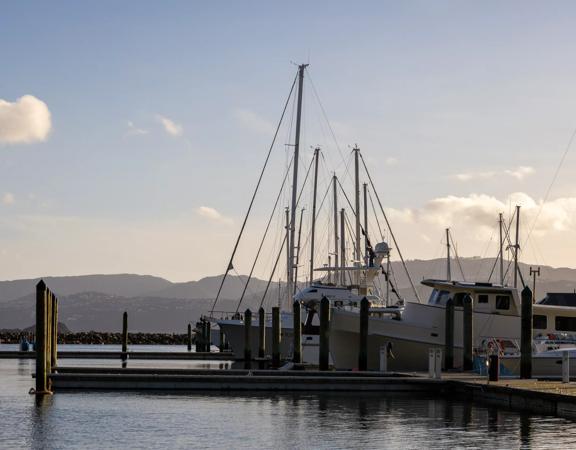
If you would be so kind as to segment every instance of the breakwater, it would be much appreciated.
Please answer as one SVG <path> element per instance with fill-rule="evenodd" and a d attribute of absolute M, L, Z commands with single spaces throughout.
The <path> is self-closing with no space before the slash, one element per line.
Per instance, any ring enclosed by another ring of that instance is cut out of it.
<path fill-rule="evenodd" d="M 88 331 L 90 332 L 73 332 L 62 334 L 58 333 L 58 344 L 69 344 L 120 345 L 122 342 L 122 333 Z M 128 344 L 133 345 L 187 345 L 187 334 L 155 333 L 132 332 L 128 334 Z M 21 330 L 0 330 L 0 343 L 9 344 L 18 344 L 23 336 L 29 340 L 34 341 L 34 335 Z"/>

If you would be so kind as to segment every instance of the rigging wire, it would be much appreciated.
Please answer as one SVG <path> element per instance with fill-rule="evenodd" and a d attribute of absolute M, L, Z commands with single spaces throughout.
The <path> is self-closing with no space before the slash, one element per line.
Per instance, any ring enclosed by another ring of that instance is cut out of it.
<path fill-rule="evenodd" d="M 271 153 L 276 141 L 282 122 L 295 86 L 298 75 L 296 75 L 292 84 L 288 97 L 286 101 L 278 124 L 271 144 L 270 146 L 256 186 L 249 205 L 248 209 L 242 224 L 240 232 L 237 239 L 231 256 L 225 272 L 223 276 L 215 299 L 211 309 L 211 316 L 218 301 L 218 300 L 228 273 L 233 267 L 233 260 L 246 225 L 249 216 L 266 169 Z"/>
<path fill-rule="evenodd" d="M 362 153 L 359 153 L 365 171 L 367 175 L 375 195 L 388 228 L 391 237 L 397 250 L 403 266 L 413 291 L 419 303 L 421 303 L 420 297 L 416 289 L 410 274 L 408 270 L 402 254 L 395 237 L 379 197 L 376 191 L 370 174 L 368 170 L 364 159 Z"/>

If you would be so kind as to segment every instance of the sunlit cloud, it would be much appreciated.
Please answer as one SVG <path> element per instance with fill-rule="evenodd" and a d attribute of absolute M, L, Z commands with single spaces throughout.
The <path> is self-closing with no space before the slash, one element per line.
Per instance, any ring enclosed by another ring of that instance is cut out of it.
<path fill-rule="evenodd" d="M 232 224 L 232 220 L 229 218 L 224 216 L 214 208 L 205 206 L 201 206 L 196 209 L 196 213 L 200 216 L 215 222 L 226 224 Z"/>
<path fill-rule="evenodd" d="M 51 114 L 46 104 L 39 99 L 31 95 L 24 95 L 14 102 L 10 102 L 0 99 L 0 143 L 13 144 L 24 144 L 28 143 L 41 142 L 47 139 L 52 127 L 51 118 Z"/>
<path fill-rule="evenodd" d="M 137 127 L 132 121 L 128 121 L 127 124 L 128 129 L 127 130 L 125 134 L 126 136 L 130 136 L 145 135 L 149 133 L 149 131 L 145 129 Z"/>
<path fill-rule="evenodd" d="M 7 192 L 8 193 L 4 193 L 2 197 L 2 203 L 5 205 L 11 205 L 15 203 L 15 197 L 13 193 Z"/>
<path fill-rule="evenodd" d="M 158 121 L 163 127 L 164 131 L 168 134 L 174 137 L 182 136 L 183 132 L 183 128 L 182 125 L 175 122 L 171 119 L 162 115 L 157 115 L 156 117 Z"/>
<path fill-rule="evenodd" d="M 513 169 L 507 169 L 499 171 L 486 171 L 466 172 L 453 175 L 453 178 L 463 182 L 475 180 L 489 179 L 494 178 L 500 176 L 508 176 L 514 178 L 518 180 L 522 180 L 528 176 L 535 173 L 535 169 L 529 166 L 520 166 Z"/>

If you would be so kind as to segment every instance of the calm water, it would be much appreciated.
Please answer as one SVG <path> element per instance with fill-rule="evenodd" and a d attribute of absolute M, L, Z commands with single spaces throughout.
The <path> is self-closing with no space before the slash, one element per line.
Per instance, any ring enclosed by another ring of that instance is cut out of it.
<path fill-rule="evenodd" d="M 38 404 L 27 392 L 33 384 L 31 377 L 34 367 L 33 360 L 0 360 L 0 448 L 188 448 L 401 448 L 405 449 L 470 447 L 477 448 L 576 448 L 576 427 L 574 423 L 563 419 L 544 416 L 523 415 L 512 411 L 473 405 L 469 403 L 395 394 L 243 394 L 59 393 Z M 83 365 L 93 363 L 118 365 L 117 361 L 82 361 Z M 199 367 L 205 365 L 187 361 L 187 365 Z M 65 360 L 67 365 L 78 361 Z M 164 366 L 166 362 L 152 362 Z"/>

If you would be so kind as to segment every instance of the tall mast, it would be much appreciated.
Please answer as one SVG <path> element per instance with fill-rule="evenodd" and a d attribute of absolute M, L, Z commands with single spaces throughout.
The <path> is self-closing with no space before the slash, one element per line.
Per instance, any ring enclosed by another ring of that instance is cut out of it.
<path fill-rule="evenodd" d="M 315 167 L 313 189 L 312 221 L 311 233 L 310 262 L 310 275 L 309 281 L 312 285 L 314 275 L 313 270 L 314 270 L 315 236 L 316 214 L 317 192 L 318 173 L 319 159 L 319 155 L 320 149 L 316 148 L 314 152 L 315 163 Z"/>
<path fill-rule="evenodd" d="M 359 152 L 360 150 L 356 145 L 354 149 L 355 159 L 355 221 L 355 253 L 354 257 L 355 261 L 354 266 L 359 266 L 360 264 L 361 252 L 360 248 L 361 242 L 360 209 L 360 195 L 359 172 Z M 359 286 L 360 272 L 356 269 L 354 278 L 356 286 Z"/>
<path fill-rule="evenodd" d="M 295 226 L 297 202 L 298 180 L 299 152 L 301 121 L 304 72 L 308 64 L 301 64 L 298 70 L 298 90 L 297 111 L 295 137 L 293 164 L 293 169 L 291 213 L 289 228 L 289 234 L 288 245 L 289 253 L 288 284 L 287 288 L 288 292 L 288 301 L 290 305 L 294 294 L 293 288 L 294 264 L 294 258 L 295 248 L 294 244 L 295 236 Z"/>
<path fill-rule="evenodd" d="M 296 258 L 294 273 L 294 281 L 293 292 L 296 292 L 297 287 L 298 273 L 299 262 L 301 245 L 301 237 L 303 217 L 304 212 L 305 208 L 302 208 L 301 211 L 299 227 L 297 243 L 297 247 Z"/>
<path fill-rule="evenodd" d="M 340 240 L 341 247 L 340 252 L 340 281 L 342 286 L 346 285 L 345 275 L 346 259 L 345 252 L 346 248 L 345 246 L 346 242 L 345 233 L 345 209 L 341 209 L 340 216 L 340 229 L 341 227 L 340 235 L 341 233 Z"/>
<path fill-rule="evenodd" d="M 291 285 L 290 276 L 291 269 L 290 260 L 289 240 L 290 234 L 290 214 L 289 209 L 287 206 L 285 209 L 285 218 L 286 240 L 287 244 L 286 249 L 286 258 L 287 268 L 286 266 L 287 274 L 287 282 L 286 287 L 287 303 L 289 303 L 289 286 Z M 278 307 L 281 307 L 279 299 Z"/>
<path fill-rule="evenodd" d="M 446 228 L 446 235 L 447 255 L 447 281 L 451 281 L 451 275 L 450 256 L 450 252 L 451 250 L 450 243 L 449 228 Z"/>
<path fill-rule="evenodd" d="M 518 204 L 516 207 L 516 234 L 515 238 L 514 265 L 514 288 L 517 288 L 518 266 L 519 239 L 519 224 L 520 216 L 519 218 L 520 211 L 520 207 Z"/>
<path fill-rule="evenodd" d="M 333 176 L 333 208 L 334 236 L 334 267 L 337 268 L 339 267 L 339 249 L 338 240 L 339 235 L 338 226 L 338 207 L 337 184 L 337 178 L 335 174 Z M 338 271 L 336 269 L 333 283 L 337 285 L 341 277 Z"/>
<path fill-rule="evenodd" d="M 503 287 L 504 283 L 504 263 L 503 265 L 504 260 L 503 249 L 504 245 L 503 236 L 503 214 L 499 212 L 499 250 L 500 262 L 499 260 L 500 266 L 500 283 Z"/>
<path fill-rule="evenodd" d="M 369 257 L 369 249 L 368 226 L 368 209 L 367 204 L 368 206 L 367 197 L 367 183 L 363 183 L 363 192 L 364 214 L 364 224 L 365 246 L 365 265 L 368 266 L 370 262 Z"/>

